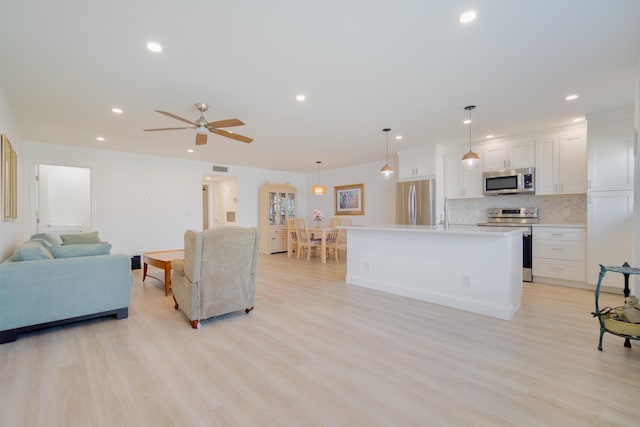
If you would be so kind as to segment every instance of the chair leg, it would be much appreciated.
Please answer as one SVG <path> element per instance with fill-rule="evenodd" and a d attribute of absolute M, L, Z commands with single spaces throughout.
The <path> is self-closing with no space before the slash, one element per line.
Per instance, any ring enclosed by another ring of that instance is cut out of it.
<path fill-rule="evenodd" d="M 249 314 L 250 312 L 254 310 L 254 306 L 252 306 L 250 307 L 246 309 L 245 308 L 245 313 Z"/>
<path fill-rule="evenodd" d="M 175 295 L 173 295 L 173 299 L 175 304 L 174 307 L 175 310 L 178 310 L 179 309 L 179 305 L 176 299 L 175 300 Z"/>
<path fill-rule="evenodd" d="M 199 320 L 191 320 L 190 323 L 192 328 L 194 329 L 198 329 L 200 328 L 200 324 Z"/>

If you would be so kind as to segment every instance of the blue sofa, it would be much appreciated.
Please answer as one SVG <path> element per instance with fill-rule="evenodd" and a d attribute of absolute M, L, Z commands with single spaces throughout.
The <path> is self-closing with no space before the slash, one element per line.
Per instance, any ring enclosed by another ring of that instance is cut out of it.
<path fill-rule="evenodd" d="M 99 317 L 113 315 L 118 319 L 127 318 L 132 281 L 130 258 L 126 255 L 109 255 L 110 246 L 88 245 L 48 245 L 43 240 L 33 239 L 24 244 L 8 259 L 0 265 L 0 344 L 17 340 L 18 333 Z M 39 250 L 43 255 L 34 256 Z"/>

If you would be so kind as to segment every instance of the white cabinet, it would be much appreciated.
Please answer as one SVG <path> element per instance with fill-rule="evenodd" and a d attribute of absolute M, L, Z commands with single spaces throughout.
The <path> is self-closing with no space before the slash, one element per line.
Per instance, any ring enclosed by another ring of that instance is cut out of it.
<path fill-rule="evenodd" d="M 528 168 L 534 166 L 535 159 L 534 155 L 535 151 L 533 139 L 525 139 L 527 140 L 496 141 L 485 144 L 482 150 L 482 163 L 484 171 L 507 169 Z"/>
<path fill-rule="evenodd" d="M 296 188 L 288 184 L 271 184 L 267 181 L 264 186 L 259 189 L 259 215 L 261 235 L 261 253 L 268 253 L 268 254 L 287 251 L 287 231 L 286 220 L 296 216 L 297 206 L 297 192 Z"/>
<path fill-rule="evenodd" d="M 585 256 L 586 248 L 585 229 L 581 227 L 573 227 L 569 228 L 534 226 L 533 231 L 533 263 L 532 268 L 535 281 L 544 282 L 544 278 L 557 279 L 578 282 L 584 282 L 586 277 L 585 266 Z"/>
<path fill-rule="evenodd" d="M 624 115 L 613 119 L 600 119 L 596 117 L 589 119 L 588 144 L 588 191 L 633 190 L 634 170 L 634 160 L 633 151 L 634 129 L 632 115 Z"/>
<path fill-rule="evenodd" d="M 535 141 L 536 173 L 536 195 L 560 194 L 574 194 L 587 193 L 587 150 L 585 128 L 581 127 L 555 135 L 539 138 Z"/>
<path fill-rule="evenodd" d="M 435 146 L 426 146 L 398 151 L 399 163 L 399 170 L 398 177 L 399 181 L 405 181 L 429 178 L 433 178 L 436 174 L 436 161 Z"/>
<path fill-rule="evenodd" d="M 632 251 L 633 243 L 633 190 L 621 191 L 590 192 L 587 197 L 587 236 L 588 240 L 587 263 L 587 283 L 595 286 L 598 280 L 599 270 L 599 264 L 606 265 L 621 265 L 626 261 L 633 265 Z M 604 277 L 603 285 L 622 288 L 624 283 L 620 279 L 621 275 L 611 274 Z"/>
<path fill-rule="evenodd" d="M 445 194 L 447 198 L 470 198 L 483 197 L 482 190 L 482 172 L 480 168 L 468 169 L 464 168 L 461 160 L 463 155 L 468 151 L 468 147 L 449 151 L 444 154 L 444 166 Z"/>

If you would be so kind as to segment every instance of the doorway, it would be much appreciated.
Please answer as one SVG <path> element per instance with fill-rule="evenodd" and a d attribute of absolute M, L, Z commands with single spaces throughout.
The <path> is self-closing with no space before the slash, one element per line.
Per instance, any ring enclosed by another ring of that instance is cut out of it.
<path fill-rule="evenodd" d="M 220 176 L 206 173 L 203 177 L 202 187 L 203 215 L 203 230 L 225 225 L 235 225 L 237 216 L 237 177 Z"/>
<path fill-rule="evenodd" d="M 36 164 L 36 227 L 37 233 L 48 233 L 56 235 L 71 233 L 86 232 L 91 230 L 91 181 L 89 168 L 62 166 L 54 165 Z"/>

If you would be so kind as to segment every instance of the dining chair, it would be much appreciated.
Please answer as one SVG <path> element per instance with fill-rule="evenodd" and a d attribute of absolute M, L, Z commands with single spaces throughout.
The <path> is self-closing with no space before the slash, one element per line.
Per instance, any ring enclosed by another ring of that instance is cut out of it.
<path fill-rule="evenodd" d="M 317 248 L 321 246 L 321 239 L 313 239 L 308 229 L 307 224 L 305 219 L 301 219 L 301 221 L 296 221 L 296 229 L 297 247 L 298 249 L 296 258 L 298 259 L 302 256 L 304 256 L 304 251 L 306 247 L 307 250 L 307 261 L 311 260 L 310 259 L 311 251 L 312 248 Z"/>
<path fill-rule="evenodd" d="M 298 222 L 304 221 L 304 218 L 288 218 L 287 221 L 287 232 L 288 234 L 287 239 L 288 243 L 291 247 L 287 246 L 287 253 L 290 258 L 293 251 L 298 252 L 298 247 L 297 230 L 296 232 Z"/>
<path fill-rule="evenodd" d="M 333 253 L 334 259 L 337 263 L 339 260 L 339 251 L 346 251 L 347 245 L 347 230 L 338 228 L 336 232 L 327 237 L 326 246 L 328 253 Z M 331 218 L 331 224 L 334 224 L 334 219 L 336 220 L 335 225 L 331 225 L 332 228 L 341 226 L 345 226 L 352 225 L 352 220 L 345 218 Z"/>

